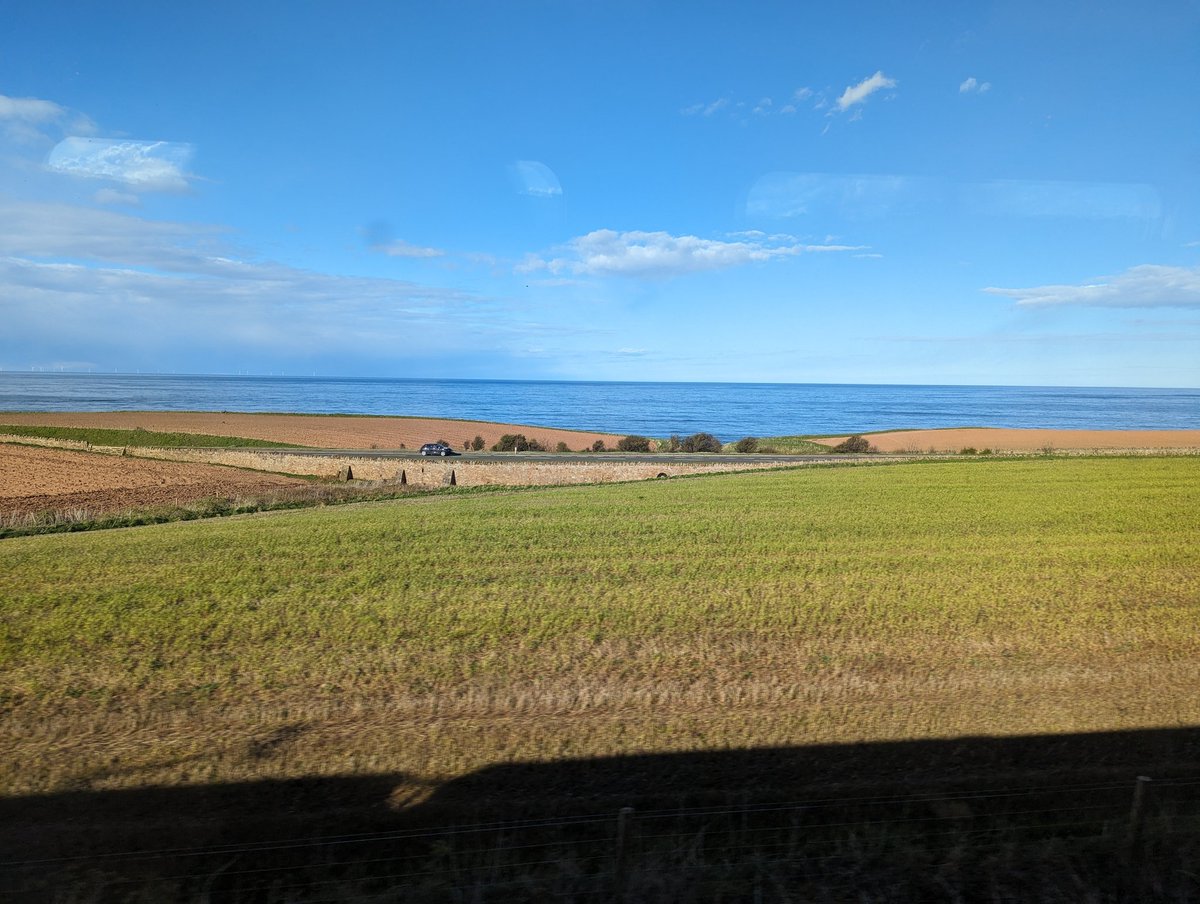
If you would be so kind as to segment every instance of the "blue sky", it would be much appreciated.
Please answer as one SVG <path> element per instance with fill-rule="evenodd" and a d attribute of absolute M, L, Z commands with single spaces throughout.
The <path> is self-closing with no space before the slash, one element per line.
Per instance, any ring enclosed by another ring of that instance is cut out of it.
<path fill-rule="evenodd" d="M 787 4 L 564 3 L 6 3 L 0 46 L 0 368 L 73 370 L 563 379 L 1200 386 L 1200 8 L 1195 3 Z"/>

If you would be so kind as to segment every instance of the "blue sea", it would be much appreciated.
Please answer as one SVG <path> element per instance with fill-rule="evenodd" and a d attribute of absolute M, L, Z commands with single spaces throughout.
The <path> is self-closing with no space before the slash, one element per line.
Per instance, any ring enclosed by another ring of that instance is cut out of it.
<path fill-rule="evenodd" d="M 1079 429 L 1200 429 L 1200 389 L 1099 388 L 899 385 L 522 381 L 83 374 L 0 372 L 0 419 L 3 411 L 169 410 L 377 414 L 460 418 L 655 436 L 708 431 L 727 441 L 750 435 L 837 434 L 891 429 L 966 426 Z"/>

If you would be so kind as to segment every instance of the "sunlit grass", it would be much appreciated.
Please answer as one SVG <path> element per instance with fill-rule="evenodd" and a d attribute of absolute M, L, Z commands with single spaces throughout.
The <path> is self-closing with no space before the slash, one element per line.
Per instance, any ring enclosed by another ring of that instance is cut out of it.
<path fill-rule="evenodd" d="M 397 768 L 443 776 L 500 759 L 845 739 L 1100 728 L 1200 721 L 1195 694 L 1200 615 L 1200 463 L 1190 458 L 976 461 L 743 474 L 709 478 L 420 499 L 81 535 L 13 539 L 0 543 L 0 656 L 7 760 L 0 782 L 12 789 Z M 303 724 L 297 739 L 268 759 L 245 754 L 253 738 L 282 724 Z"/>

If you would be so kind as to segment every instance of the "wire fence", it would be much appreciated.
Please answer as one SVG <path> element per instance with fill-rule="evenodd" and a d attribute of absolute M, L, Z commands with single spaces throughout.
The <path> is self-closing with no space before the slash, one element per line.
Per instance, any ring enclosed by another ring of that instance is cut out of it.
<path fill-rule="evenodd" d="M 871 901 L 958 894 L 966 887 L 991 882 L 993 895 L 1014 882 L 1065 883 L 1086 886 L 1157 890 L 1162 900 L 1200 899 L 1200 779 L 1151 781 L 1137 780 L 903 795 L 844 796 L 641 810 L 626 806 L 616 812 L 242 840 L 236 842 L 129 848 L 0 861 L 0 901 L 105 899 L 293 902 L 356 901 L 655 900 L 784 900 L 799 887 L 820 898 L 855 889 Z"/>

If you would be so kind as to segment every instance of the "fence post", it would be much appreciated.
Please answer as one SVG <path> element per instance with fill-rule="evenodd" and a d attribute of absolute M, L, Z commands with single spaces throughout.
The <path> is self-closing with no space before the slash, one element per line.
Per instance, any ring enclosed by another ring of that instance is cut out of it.
<path fill-rule="evenodd" d="M 1146 789 L 1152 778 L 1145 776 L 1138 776 L 1135 783 L 1132 803 L 1129 817 L 1128 836 L 1130 849 L 1135 848 L 1141 835 L 1144 812 Z"/>
<path fill-rule="evenodd" d="M 618 811 L 614 873 L 614 887 L 616 900 L 620 901 L 624 899 L 626 889 L 628 866 L 627 852 L 629 831 L 628 822 L 634 811 L 634 807 L 623 807 Z"/>

